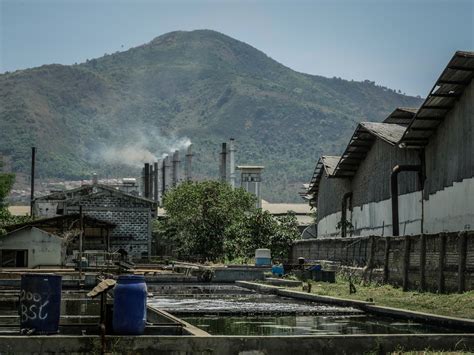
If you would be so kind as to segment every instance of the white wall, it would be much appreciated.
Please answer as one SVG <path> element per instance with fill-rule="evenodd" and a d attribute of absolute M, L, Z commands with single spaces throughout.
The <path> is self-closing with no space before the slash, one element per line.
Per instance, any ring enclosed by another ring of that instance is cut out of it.
<path fill-rule="evenodd" d="M 379 202 L 370 203 L 354 207 L 352 213 L 348 209 L 347 217 L 351 222 L 354 227 L 353 236 L 382 235 L 392 235 L 392 222 L 391 199 L 387 199 Z M 421 230 L 421 192 L 413 192 L 415 193 L 406 194 L 399 196 L 399 225 L 400 235 L 409 235 L 420 234 Z M 333 236 L 340 235 L 340 230 L 335 229 L 337 224 L 341 218 L 341 213 L 337 212 L 323 218 L 318 224 L 318 237 Z"/>
<path fill-rule="evenodd" d="M 34 227 L 30 228 L 25 228 L 2 237 L 0 237 L 0 250 L 28 250 L 28 267 L 31 268 L 41 265 L 60 266 L 62 263 L 63 252 L 64 252 L 62 239 L 57 236 L 48 233 Z"/>
<path fill-rule="evenodd" d="M 456 182 L 451 186 L 428 196 L 430 197 L 425 202 L 425 215 L 424 232 L 430 234 L 442 232 L 453 232 L 465 230 L 474 230 L 474 178 L 469 178 L 460 182 Z"/>
<path fill-rule="evenodd" d="M 428 200 L 424 200 L 424 233 L 431 234 L 442 232 L 455 232 L 465 230 L 474 230 L 474 178 L 470 178 L 430 195 Z M 386 200 L 357 206 L 353 208 L 351 221 L 354 227 L 353 236 L 382 235 L 392 235 L 392 223 L 391 200 Z M 399 196 L 399 227 L 400 235 L 410 235 L 421 234 L 421 191 Z M 318 237 L 340 236 L 340 231 L 335 228 L 341 217 L 341 213 L 337 212 L 323 218 L 318 224 Z M 348 220 L 351 218 L 351 213 L 347 211 Z"/>

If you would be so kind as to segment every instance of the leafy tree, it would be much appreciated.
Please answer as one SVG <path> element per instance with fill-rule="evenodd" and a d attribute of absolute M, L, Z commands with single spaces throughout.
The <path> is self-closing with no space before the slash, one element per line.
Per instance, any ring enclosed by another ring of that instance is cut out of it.
<path fill-rule="evenodd" d="M 255 200 L 253 196 L 242 189 L 232 189 L 229 185 L 214 181 L 206 181 L 202 182 L 187 182 L 180 185 L 166 194 L 164 198 L 164 205 L 167 215 L 166 219 L 158 223 L 156 229 L 158 237 L 176 245 L 176 251 L 179 257 L 186 258 L 197 256 L 203 259 L 216 260 L 222 258 L 224 251 L 224 242 L 229 227 L 245 218 L 245 213 L 251 213 L 254 208 Z"/>
<path fill-rule="evenodd" d="M 15 175 L 7 173 L 0 173 L 0 236 L 6 233 L 4 227 L 12 224 L 21 223 L 30 219 L 30 216 L 12 216 L 8 209 L 8 205 L 6 200 L 8 195 L 10 192 L 15 180 Z"/>
<path fill-rule="evenodd" d="M 255 208 L 255 197 L 242 189 L 232 190 L 229 185 L 214 181 L 184 183 L 171 191 L 164 197 L 164 206 L 168 217 L 155 225 L 155 234 L 164 244 L 174 245 L 174 250 L 181 259 L 189 259 L 195 257 L 214 261 L 221 260 L 225 258 L 229 260 L 252 258 L 256 248 L 270 248 L 274 258 L 286 259 L 292 242 L 299 237 L 296 218 L 293 214 L 286 216 L 275 218 L 266 211 Z"/>
<path fill-rule="evenodd" d="M 14 181 L 14 175 L 10 174 L 0 173 L 0 236 L 6 232 L 3 227 L 9 223 L 12 217 L 7 207 L 6 199 L 13 185 Z"/>

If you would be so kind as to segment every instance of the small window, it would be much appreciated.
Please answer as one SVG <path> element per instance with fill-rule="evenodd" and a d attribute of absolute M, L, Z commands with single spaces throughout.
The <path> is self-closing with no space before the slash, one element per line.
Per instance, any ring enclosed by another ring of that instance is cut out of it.
<path fill-rule="evenodd" d="M 26 250 L 0 250 L 0 256 L 1 266 L 4 267 L 27 267 L 28 265 L 28 251 Z"/>

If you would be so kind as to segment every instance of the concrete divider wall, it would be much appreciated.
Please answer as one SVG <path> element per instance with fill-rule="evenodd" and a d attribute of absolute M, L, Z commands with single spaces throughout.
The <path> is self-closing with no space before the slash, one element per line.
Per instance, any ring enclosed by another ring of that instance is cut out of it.
<path fill-rule="evenodd" d="M 107 336 L 104 343 L 106 351 L 110 353 L 144 354 L 195 354 L 218 355 L 222 354 L 235 355 L 253 354 L 258 355 L 268 354 L 277 355 L 283 355 L 295 353 L 304 355 L 329 354 L 358 354 L 371 353 L 384 354 L 388 352 L 404 350 L 423 351 L 427 349 L 441 351 L 472 351 L 474 347 L 474 334 L 395 334 L 389 335 L 379 334 L 377 335 L 329 335 L 307 336 L 162 336 Z M 101 352 L 101 340 L 99 336 L 67 336 L 53 335 L 49 336 L 0 336 L 0 348 L 2 353 L 11 354 L 36 354 L 40 353 L 83 354 L 97 354 Z"/>
<path fill-rule="evenodd" d="M 291 256 L 293 264 L 297 262 L 298 256 L 310 261 L 318 261 L 325 260 L 337 262 L 344 266 L 352 266 L 373 269 L 383 269 L 383 278 L 385 282 L 402 286 L 406 289 L 418 289 L 442 292 L 461 292 L 474 289 L 474 230 L 456 233 L 442 233 L 430 235 L 418 235 L 398 237 L 383 237 L 377 236 L 346 238 L 309 239 L 296 241 L 292 247 Z"/>

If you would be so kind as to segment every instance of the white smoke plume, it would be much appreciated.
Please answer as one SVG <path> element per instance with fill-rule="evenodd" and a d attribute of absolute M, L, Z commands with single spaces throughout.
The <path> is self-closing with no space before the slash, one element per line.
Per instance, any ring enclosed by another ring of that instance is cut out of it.
<path fill-rule="evenodd" d="M 101 160 L 109 164 L 126 165 L 132 167 L 140 167 L 143 163 L 156 161 L 172 153 L 176 150 L 182 150 L 187 148 L 191 143 L 190 139 L 186 137 L 177 138 L 173 135 L 167 136 L 162 135 L 155 128 L 145 133 L 140 131 L 129 131 L 125 132 L 127 137 L 123 143 L 119 144 L 108 145 L 101 149 L 99 155 Z"/>

